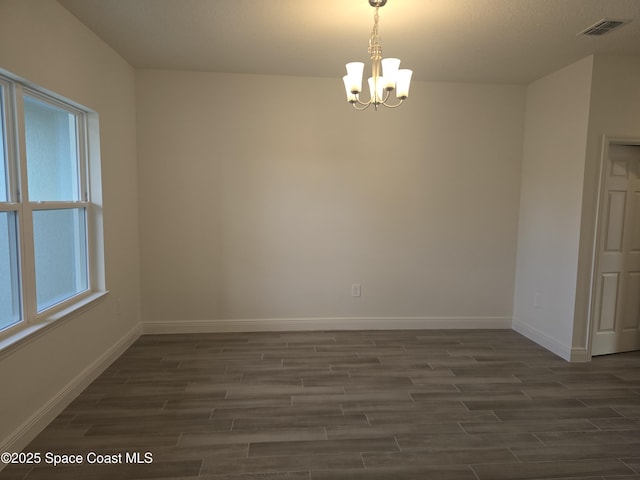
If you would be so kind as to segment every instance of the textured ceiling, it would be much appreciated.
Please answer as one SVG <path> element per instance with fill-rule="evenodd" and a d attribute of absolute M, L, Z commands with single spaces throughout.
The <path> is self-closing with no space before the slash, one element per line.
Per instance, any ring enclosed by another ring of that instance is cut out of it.
<path fill-rule="evenodd" d="M 57 0 L 135 67 L 148 68 L 329 77 L 342 77 L 347 61 L 368 61 L 367 46 L 375 10 L 364 0 Z M 444 81 L 527 83 L 593 53 L 640 54 L 640 0 L 388 0 L 387 5 L 380 9 L 380 31 L 384 55 L 402 58 L 402 67 L 414 69 L 414 79 Z M 604 17 L 632 20 L 629 24 L 605 36 L 588 38 L 575 35 Z"/>

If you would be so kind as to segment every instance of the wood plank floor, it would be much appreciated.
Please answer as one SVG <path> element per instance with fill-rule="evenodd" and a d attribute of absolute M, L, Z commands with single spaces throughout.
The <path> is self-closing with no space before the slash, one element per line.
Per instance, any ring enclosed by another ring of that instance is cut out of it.
<path fill-rule="evenodd" d="M 350 480 L 529 480 L 540 479 L 611 480 L 640 479 L 640 352 L 596 358 L 590 364 L 569 364 L 512 331 L 387 331 L 254 333 L 142 336 L 23 451 L 83 455 L 83 465 L 9 466 L 0 473 L 2 479 L 50 480 L 67 479 Z M 87 464 L 89 451 L 102 455 L 124 454 L 120 465 Z M 125 463 L 125 453 L 151 453 L 153 461 L 148 464 Z"/>

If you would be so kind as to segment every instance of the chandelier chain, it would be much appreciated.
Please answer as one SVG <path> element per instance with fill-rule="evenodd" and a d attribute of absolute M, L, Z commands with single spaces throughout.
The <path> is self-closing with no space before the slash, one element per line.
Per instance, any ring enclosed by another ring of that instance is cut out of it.
<path fill-rule="evenodd" d="M 382 50 L 378 27 L 379 19 L 379 7 L 375 6 L 374 23 L 372 30 L 371 35 L 369 42 L 369 47 L 368 52 L 371 56 L 371 58 L 382 58 Z"/>

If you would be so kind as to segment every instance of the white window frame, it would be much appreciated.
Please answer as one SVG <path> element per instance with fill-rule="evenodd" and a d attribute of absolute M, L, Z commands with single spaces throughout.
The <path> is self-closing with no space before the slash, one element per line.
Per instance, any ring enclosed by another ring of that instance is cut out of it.
<path fill-rule="evenodd" d="M 97 114 L 82 106 L 45 90 L 14 76 L 8 72 L 0 70 L 0 85 L 3 89 L 3 114 L 5 131 L 5 146 L 7 154 L 7 178 L 8 202 L 0 202 L 0 212 L 15 212 L 17 220 L 20 305 L 21 321 L 0 330 L 0 355 L 10 347 L 83 309 L 104 297 L 107 292 L 104 287 L 104 264 L 101 241 L 102 226 L 91 191 L 97 183 L 91 174 L 91 167 L 99 166 L 99 145 L 90 145 L 90 140 L 97 144 L 99 140 Z M 79 197 L 78 201 L 29 201 L 28 190 L 24 105 L 24 94 L 71 113 L 76 119 L 76 143 L 78 159 Z M 87 264 L 87 289 L 44 309 L 39 312 L 37 308 L 33 216 L 37 210 L 84 209 Z"/>

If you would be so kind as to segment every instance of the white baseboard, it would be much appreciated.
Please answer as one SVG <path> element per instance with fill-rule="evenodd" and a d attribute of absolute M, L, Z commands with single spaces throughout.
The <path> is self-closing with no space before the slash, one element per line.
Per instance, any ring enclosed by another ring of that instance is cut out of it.
<path fill-rule="evenodd" d="M 547 335 L 536 328 L 515 318 L 513 320 L 513 330 L 521 334 L 569 362 L 585 362 L 590 361 L 585 348 L 574 348 L 561 342 L 554 338 Z"/>
<path fill-rule="evenodd" d="M 233 319 L 209 320 L 194 320 L 159 322 L 142 322 L 143 334 L 211 333 L 232 332 L 290 331 L 365 330 L 440 329 L 511 329 L 512 318 L 504 316 L 494 317 L 374 317 L 370 318 L 358 317 L 296 318 Z"/>
<path fill-rule="evenodd" d="M 141 334 L 141 328 L 138 324 L 102 355 L 89 365 L 28 419 L 0 444 L 0 452 L 18 452 L 22 450 L 53 420 L 92 382 L 132 344 Z M 0 461 L 0 470 L 7 466 Z"/>
<path fill-rule="evenodd" d="M 570 362 L 581 363 L 590 362 L 592 359 L 587 349 L 583 347 L 575 348 L 574 346 L 571 350 Z"/>

